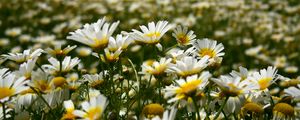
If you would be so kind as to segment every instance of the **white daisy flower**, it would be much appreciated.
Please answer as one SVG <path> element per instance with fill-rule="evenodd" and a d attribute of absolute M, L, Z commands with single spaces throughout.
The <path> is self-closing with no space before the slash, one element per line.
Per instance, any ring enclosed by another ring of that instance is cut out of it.
<path fill-rule="evenodd" d="M 62 62 L 61 64 L 57 59 L 52 57 L 47 60 L 49 61 L 51 65 L 47 64 L 48 65 L 44 65 L 41 67 L 50 73 L 56 75 L 58 73 L 66 73 L 72 70 L 75 66 L 79 64 L 80 60 L 77 57 L 72 59 L 70 58 L 72 57 L 69 56 L 65 57 L 63 61 Z"/>
<path fill-rule="evenodd" d="M 244 95 L 248 93 L 249 93 L 249 91 L 253 89 L 252 84 L 248 81 L 241 81 L 241 77 L 237 77 L 227 76 L 222 75 L 219 79 L 212 79 L 213 82 L 216 83 L 219 88 L 220 88 L 221 92 L 219 95 L 219 97 L 229 97 L 224 109 L 226 113 L 238 113 L 246 99 Z M 225 101 L 220 101 L 223 102 Z"/>
<path fill-rule="evenodd" d="M 246 80 L 250 75 L 250 74 L 247 69 L 241 66 L 239 68 L 239 72 L 234 70 L 230 73 L 231 76 L 235 78 L 238 77 L 240 77 L 242 81 L 243 80 Z"/>
<path fill-rule="evenodd" d="M 34 71 L 32 74 L 31 79 L 29 83 L 29 87 L 30 86 L 34 88 L 38 91 L 42 93 L 51 93 L 49 92 L 53 91 L 54 87 L 51 83 L 52 77 L 49 76 L 49 73 L 41 71 L 42 70 L 37 70 L 39 71 Z"/>
<path fill-rule="evenodd" d="M 123 50 L 127 49 L 128 46 L 130 46 L 128 45 L 132 43 L 132 39 L 129 38 L 129 36 L 122 36 L 122 34 L 118 34 L 116 37 L 116 39 L 112 37 L 109 38 L 109 43 L 107 49 L 108 47 L 109 51 L 117 51 L 120 47 L 122 51 Z"/>
<path fill-rule="evenodd" d="M 82 109 L 84 110 L 74 110 L 73 114 L 76 116 L 77 116 L 84 120 L 93 120 L 100 119 L 108 103 L 106 97 L 102 95 L 98 95 L 100 96 L 90 98 L 90 100 L 89 101 L 85 101 L 81 103 Z"/>
<path fill-rule="evenodd" d="M 24 107 L 27 108 L 33 103 L 33 101 L 37 99 L 38 95 L 35 93 L 34 92 L 31 88 L 27 88 L 29 89 L 22 91 L 16 99 L 16 103 L 15 105 L 16 111 L 20 110 L 21 112 Z"/>
<path fill-rule="evenodd" d="M 100 74 L 95 74 L 91 75 L 89 74 L 83 75 L 83 81 L 87 81 L 89 84 L 89 86 L 94 87 L 96 87 L 104 82 L 104 80 L 108 72 L 106 71 L 102 72 L 98 73 Z"/>
<path fill-rule="evenodd" d="M 297 99 L 300 99 L 300 89 L 295 87 L 290 87 L 286 89 L 285 88 L 284 92 L 293 97 Z M 297 86 L 300 87 L 299 83 Z"/>
<path fill-rule="evenodd" d="M 20 65 L 19 69 L 16 73 L 16 75 L 22 77 L 20 76 L 24 76 L 27 80 L 31 79 L 31 75 L 36 63 L 37 59 L 38 58 L 33 58 L 35 59 L 31 59 L 24 63 Z"/>
<path fill-rule="evenodd" d="M 64 101 L 63 105 L 66 111 L 66 112 L 62 117 L 61 119 L 64 120 L 70 120 L 75 119 L 75 115 L 73 113 L 75 109 L 75 107 L 72 101 L 73 100 L 66 100 L 68 101 Z"/>
<path fill-rule="evenodd" d="M 80 47 L 76 49 L 76 51 L 79 56 L 84 57 L 88 56 L 92 53 L 92 49 L 88 47 Z"/>
<path fill-rule="evenodd" d="M 10 53 L 6 55 L 2 55 L 4 58 L 14 61 L 18 63 L 22 63 L 30 59 L 32 59 L 38 57 L 42 54 L 43 50 L 41 49 L 37 49 L 34 51 L 33 51 L 30 49 L 23 51 L 23 53 Z"/>
<path fill-rule="evenodd" d="M 109 62 L 115 62 L 119 60 L 119 57 L 122 52 L 122 49 L 120 48 L 117 50 L 113 52 L 108 50 L 110 49 L 107 48 L 105 49 L 104 50 L 104 54 L 106 55 L 102 55 L 100 56 L 102 61 Z"/>
<path fill-rule="evenodd" d="M 83 28 L 81 29 L 79 29 L 74 32 L 70 32 L 70 36 L 67 36 L 67 39 L 70 39 L 81 43 L 89 46 L 93 48 L 94 49 L 101 49 L 105 48 L 108 44 L 110 36 L 112 35 L 119 23 L 119 21 L 117 22 L 115 22 L 111 25 L 105 21 L 105 18 L 101 18 L 103 19 L 99 19 L 96 23 L 89 24 L 85 24 Z"/>
<path fill-rule="evenodd" d="M 63 49 L 61 49 L 61 45 L 56 45 L 55 44 L 54 49 L 48 48 L 47 47 L 46 52 L 52 56 L 65 56 L 66 55 L 71 51 L 77 47 L 76 45 L 72 46 L 69 46 L 69 45 Z"/>
<path fill-rule="evenodd" d="M 153 44 L 157 46 L 160 50 L 161 45 L 159 43 L 161 38 L 168 30 L 172 28 L 172 25 L 168 24 L 168 22 L 166 21 L 160 21 L 156 24 L 153 22 L 148 23 L 148 29 L 145 25 L 141 26 L 140 27 L 142 31 L 141 33 L 140 31 L 133 29 L 132 31 L 134 32 L 130 33 L 130 37 L 131 37 L 137 42 L 147 44 Z"/>
<path fill-rule="evenodd" d="M 259 71 L 261 72 L 254 72 L 250 79 L 251 83 L 252 81 L 256 86 L 254 87 L 263 91 L 268 89 L 267 88 L 273 83 L 273 82 L 277 80 L 277 76 L 276 78 L 277 73 L 277 69 L 274 67 L 269 66 L 267 69 L 263 69 Z"/>
<path fill-rule="evenodd" d="M 6 35 L 9 36 L 14 37 L 20 35 L 22 31 L 21 28 L 10 28 L 12 29 L 7 29 L 5 32 Z"/>
<path fill-rule="evenodd" d="M 9 72 L 8 69 L 4 68 L 5 69 L 0 69 L 0 101 L 1 102 L 8 100 L 8 98 L 14 95 L 18 94 L 23 91 L 27 89 L 29 88 L 25 85 L 29 82 L 25 80 L 25 77 L 23 77 L 17 78 L 14 73 Z"/>
<path fill-rule="evenodd" d="M 188 48 L 187 50 L 182 50 L 178 48 L 174 48 L 169 50 L 168 52 L 167 50 L 166 56 L 172 58 L 172 63 L 176 63 L 176 61 L 182 59 L 182 58 L 188 56 L 193 54 L 191 53 L 195 50 L 192 50 L 195 48 L 190 47 L 192 48 Z"/>
<path fill-rule="evenodd" d="M 161 57 L 159 61 L 157 61 L 149 60 L 143 63 L 142 68 L 142 72 L 140 73 L 146 74 L 150 74 L 156 76 L 164 74 L 168 67 L 171 61 L 171 59 L 162 58 Z"/>
<path fill-rule="evenodd" d="M 221 95 L 234 97 L 237 96 L 244 94 L 249 93 L 249 91 L 253 89 L 254 84 L 248 81 L 243 81 L 242 82 L 241 77 L 236 77 L 221 75 L 220 78 L 216 79 L 212 79 L 213 82 L 217 84 L 221 91 Z"/>
<path fill-rule="evenodd" d="M 188 28 L 187 27 L 183 27 L 179 25 L 179 26 L 176 27 L 173 34 L 172 35 L 176 38 L 177 42 L 179 45 L 183 45 L 183 46 L 192 44 L 195 40 L 196 36 L 194 33 L 194 31 L 188 31 Z"/>
<path fill-rule="evenodd" d="M 185 77 L 199 73 L 204 69 L 207 67 L 208 63 L 209 56 L 205 56 L 199 60 L 195 59 L 196 58 L 189 56 L 187 56 L 181 59 L 182 60 L 177 60 L 175 65 L 171 63 L 170 66 L 169 71 L 172 72 L 176 73 L 178 76 Z"/>
<path fill-rule="evenodd" d="M 225 48 L 224 47 L 222 43 L 218 44 L 217 45 L 217 41 L 211 40 L 206 38 L 202 40 L 196 40 L 193 45 L 194 48 L 196 48 L 196 55 L 198 55 L 200 57 L 209 56 L 211 62 L 215 61 L 219 59 L 223 56 L 224 56 L 225 53 L 221 51 Z"/>
<path fill-rule="evenodd" d="M 168 98 L 172 96 L 176 95 L 176 96 L 168 100 L 169 103 L 174 102 L 180 100 L 184 107 L 187 102 L 191 102 L 192 98 L 197 92 L 197 90 L 203 90 L 206 85 L 208 84 L 208 80 L 211 76 L 212 75 L 208 72 L 201 72 L 203 73 L 199 76 L 197 75 L 189 76 L 185 79 L 180 79 L 175 82 L 177 82 L 179 86 L 173 86 L 173 85 L 165 87 L 165 98 Z"/>

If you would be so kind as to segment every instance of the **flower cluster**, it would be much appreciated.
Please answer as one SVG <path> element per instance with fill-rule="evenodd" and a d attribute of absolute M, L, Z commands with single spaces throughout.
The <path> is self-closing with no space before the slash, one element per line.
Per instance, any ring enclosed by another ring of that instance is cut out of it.
<path fill-rule="evenodd" d="M 48 0 L 42 1 L 22 0 L 11 0 L 0 3 L 0 34 L 0 119 L 54 119 L 69 120 L 82 119 L 87 120 L 110 119 L 155 120 L 194 119 L 300 119 L 300 78 L 298 72 L 299 62 L 299 20 L 300 3 L 294 0 L 280 1 L 205 0 L 201 1 L 162 0 L 151 1 L 93 0 L 78 1 Z"/>
<path fill-rule="evenodd" d="M 109 23 L 102 17 L 97 22 L 85 25 L 66 37 L 70 42 L 75 41 L 77 45 L 69 46 L 57 45 L 53 48 L 41 49 L 28 49 L 18 53 L 8 53 L 1 55 L 5 67 L 0 68 L 0 87 L 1 119 L 13 118 L 18 119 L 43 119 L 47 118 L 54 119 L 84 119 L 88 120 L 103 119 L 139 119 L 154 120 L 158 119 L 171 120 L 178 118 L 203 119 L 295 119 L 300 117 L 298 112 L 299 102 L 300 80 L 288 78 L 278 74 L 277 68 L 270 66 L 266 68 L 249 70 L 240 66 L 238 71 L 234 70 L 228 74 L 222 74 L 217 70 L 222 68 L 222 62 L 225 55 L 224 45 L 208 38 L 198 39 L 195 33 L 182 25 L 170 24 L 166 21 L 151 22 L 146 26 L 140 26 L 141 31 L 134 29 L 128 32 L 123 31 L 119 34 L 113 35 L 118 28 L 119 22 Z M 79 55 L 84 53 L 74 54 L 73 50 L 79 46 L 85 46 L 91 49 L 86 56 Z M 164 37 L 169 36 L 169 32 L 177 43 L 170 47 L 164 41 Z"/>

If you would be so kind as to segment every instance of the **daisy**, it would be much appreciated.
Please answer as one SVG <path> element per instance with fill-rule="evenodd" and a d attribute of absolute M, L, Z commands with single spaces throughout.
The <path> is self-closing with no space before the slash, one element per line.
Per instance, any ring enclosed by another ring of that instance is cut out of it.
<path fill-rule="evenodd" d="M 66 73 L 72 70 L 75 66 L 79 64 L 80 60 L 77 57 L 72 59 L 70 58 L 72 57 L 68 56 L 63 59 L 62 63 L 60 63 L 60 61 L 55 58 L 52 57 L 47 60 L 49 61 L 51 65 L 47 64 L 48 65 L 43 65 L 42 68 L 46 70 L 50 73 L 55 75 L 59 73 Z"/>
<path fill-rule="evenodd" d="M 165 87 L 165 98 L 168 98 L 175 95 L 176 96 L 168 100 L 169 103 L 174 102 L 179 100 L 182 101 L 183 104 L 181 105 L 185 106 L 186 102 L 190 102 L 197 92 L 197 90 L 203 90 L 206 85 L 208 84 L 208 80 L 211 76 L 212 75 L 208 72 L 203 72 L 200 76 L 196 75 L 189 76 L 185 79 L 180 79 L 175 82 L 177 82 L 179 86 L 173 86 L 173 85 Z"/>
<path fill-rule="evenodd" d="M 218 44 L 217 45 L 217 41 L 211 40 L 206 38 L 202 40 L 196 40 L 193 45 L 196 49 L 196 55 L 198 55 L 200 57 L 209 56 L 209 57 L 211 60 L 224 56 L 225 53 L 221 51 L 225 48 L 224 47 L 222 43 Z"/>
<path fill-rule="evenodd" d="M 127 49 L 128 46 L 132 43 L 132 39 L 129 38 L 129 36 L 122 36 L 122 34 L 118 34 L 116 37 L 116 39 L 112 37 L 109 38 L 109 43 L 107 49 L 108 47 L 109 51 L 117 51 L 120 47 L 122 51 L 123 50 Z"/>
<path fill-rule="evenodd" d="M 83 119 L 84 120 L 93 120 L 100 119 L 108 103 L 106 97 L 102 95 L 100 95 L 96 97 L 91 97 L 89 101 L 85 101 L 81 103 L 82 109 L 84 110 L 74 110 L 73 114 Z"/>
<path fill-rule="evenodd" d="M 22 31 L 21 28 L 10 28 L 12 29 L 7 29 L 5 32 L 6 35 L 8 36 L 15 37 L 21 34 Z"/>
<path fill-rule="evenodd" d="M 179 25 L 179 26 L 176 27 L 173 34 L 172 35 L 176 38 L 177 42 L 179 45 L 183 45 L 183 46 L 192 44 L 195 40 L 196 34 L 195 36 L 194 31 L 188 31 L 187 27 L 183 27 Z"/>
<path fill-rule="evenodd" d="M 76 73 L 71 73 L 73 74 L 68 74 L 66 80 L 67 86 L 69 90 L 74 91 L 78 89 L 76 88 L 80 88 L 79 87 L 82 83 L 81 79 L 80 81 L 79 79 L 79 75 Z"/>
<path fill-rule="evenodd" d="M 286 89 L 285 88 L 284 92 L 293 97 L 297 99 L 300 99 L 300 89 L 295 87 L 290 87 Z M 298 87 L 300 87 L 300 84 L 298 84 Z"/>
<path fill-rule="evenodd" d="M 47 47 L 46 52 L 52 56 L 55 56 L 53 57 L 58 56 L 65 56 L 71 51 L 77 47 L 76 45 L 72 46 L 67 45 L 69 46 L 65 47 L 67 48 L 61 49 L 61 45 L 55 45 L 54 49 L 48 48 Z"/>
<path fill-rule="evenodd" d="M 20 93 L 17 97 L 16 100 L 15 108 L 18 110 L 23 110 L 23 108 L 27 108 L 37 99 L 38 95 L 30 88 L 28 88 L 28 89 L 21 92 Z"/>
<path fill-rule="evenodd" d="M 20 65 L 19 69 L 16 73 L 17 76 L 24 76 L 27 80 L 31 79 L 31 75 L 36 63 L 37 58 L 33 59 L 31 59 L 24 63 Z"/>
<path fill-rule="evenodd" d="M 91 75 L 89 74 L 83 75 L 83 81 L 86 81 L 90 84 L 88 85 L 94 88 L 102 84 L 103 83 L 106 76 L 107 74 L 108 76 L 107 71 L 103 71 L 105 72 L 100 72 L 99 74 L 95 74 Z"/>
<path fill-rule="evenodd" d="M 136 42 L 141 43 L 148 44 L 152 44 L 156 45 L 160 50 L 161 48 L 160 42 L 159 44 L 161 38 L 168 30 L 172 28 L 172 25 L 168 24 L 168 22 L 166 21 L 160 21 L 155 24 L 156 23 L 152 22 L 148 23 L 148 29 L 145 25 L 141 26 L 140 27 L 142 31 L 143 32 L 134 29 L 131 31 L 133 31 L 130 35 Z"/>
<path fill-rule="evenodd" d="M 207 67 L 208 63 L 209 56 L 205 56 L 199 60 L 195 59 L 196 58 L 189 56 L 187 56 L 181 59 L 182 60 L 177 60 L 175 65 L 171 63 L 170 66 L 169 71 L 172 72 L 176 73 L 178 76 L 185 77 L 199 73 L 204 69 Z"/>
<path fill-rule="evenodd" d="M 108 51 L 110 50 L 106 48 L 105 50 L 104 48 L 104 55 L 102 55 L 100 56 L 102 61 L 109 62 L 115 62 L 119 60 L 119 57 L 122 52 L 121 48 L 117 49 L 119 50 L 113 51 Z"/>
<path fill-rule="evenodd" d="M 52 77 L 49 77 L 49 73 L 41 71 L 42 70 L 37 70 L 39 71 L 34 71 L 32 74 L 31 81 L 30 79 L 29 86 L 30 86 L 37 90 L 38 91 L 42 93 L 50 93 L 54 88 L 54 86 L 52 86 L 51 81 Z"/>
<path fill-rule="evenodd" d="M 35 51 L 31 51 L 31 49 L 30 49 L 23 51 L 23 53 L 10 53 L 6 55 L 2 55 L 4 58 L 14 61 L 18 63 L 22 63 L 30 59 L 32 59 L 38 57 L 42 54 L 43 50 L 41 49 L 36 49 Z"/>
<path fill-rule="evenodd" d="M 139 31 L 134 29 L 132 30 L 133 32 L 131 35 L 131 37 L 135 39 L 138 42 L 149 44 L 155 44 L 159 43 L 160 38 L 170 29 L 173 27 L 170 24 L 169 26 L 167 21 L 160 21 L 156 24 L 153 22 L 148 23 L 148 29 L 145 25 L 141 26 L 140 27 L 142 31 L 142 32 Z"/>
<path fill-rule="evenodd" d="M 77 54 L 82 57 L 86 57 L 90 55 L 91 55 L 92 51 L 92 49 L 88 47 L 80 47 L 76 49 Z"/>
<path fill-rule="evenodd" d="M 188 48 L 187 50 L 182 50 L 178 48 L 173 48 L 169 50 L 166 54 L 166 56 L 172 58 L 172 63 L 176 63 L 176 61 L 182 59 L 182 58 L 187 56 L 192 55 L 192 52 L 194 48 L 190 47 L 192 48 Z"/>
<path fill-rule="evenodd" d="M 156 103 L 151 103 L 153 104 L 149 104 L 144 107 L 142 111 L 143 115 L 142 119 L 143 118 L 145 120 L 153 120 L 155 117 L 162 118 L 162 117 L 164 113 L 164 109 L 161 105 Z"/>
<path fill-rule="evenodd" d="M 241 77 L 237 77 L 227 76 L 222 75 L 219 79 L 212 79 L 213 82 L 216 83 L 219 88 L 220 88 L 221 92 L 219 95 L 219 97 L 227 97 L 228 99 L 226 102 L 224 109 L 226 113 L 236 113 L 240 110 L 246 99 L 244 95 L 249 93 L 249 91 L 253 89 L 250 82 L 248 81 L 243 81 L 242 82 Z M 220 101 L 223 102 L 225 101 Z M 221 104 L 223 104 L 222 102 Z"/>
<path fill-rule="evenodd" d="M 81 29 L 79 29 L 74 32 L 70 32 L 70 36 L 67 36 L 67 39 L 70 39 L 81 43 L 89 46 L 94 49 L 101 49 L 105 48 L 108 44 L 110 36 L 112 35 L 119 23 L 119 21 L 112 24 L 106 22 L 104 17 L 103 19 L 99 19 L 96 23 L 89 24 L 85 24 L 83 28 Z"/>
<path fill-rule="evenodd" d="M 169 59 L 164 58 L 160 58 L 160 61 L 154 61 L 150 60 L 143 63 L 142 68 L 142 72 L 140 73 L 146 74 L 150 74 L 156 76 L 158 76 L 164 74 L 168 67 L 171 61 L 170 57 Z"/>
<path fill-rule="evenodd" d="M 273 111 L 273 120 L 283 120 L 287 119 L 290 120 L 295 119 L 295 116 L 296 112 L 294 108 L 294 107 L 289 104 L 285 103 L 278 103 L 274 106 Z"/>
<path fill-rule="evenodd" d="M 238 71 L 234 71 L 234 69 L 230 74 L 231 76 L 237 78 L 235 77 L 240 77 L 242 81 L 243 80 L 246 80 L 250 75 L 250 74 L 247 69 L 241 66 L 239 68 L 239 73 Z"/>
<path fill-rule="evenodd" d="M 75 109 L 74 105 L 72 101 L 73 100 L 66 100 L 68 101 L 64 101 L 63 105 L 66 111 L 66 112 L 61 119 L 64 120 L 74 120 L 75 119 L 75 115 L 73 113 Z"/>
<path fill-rule="evenodd" d="M 246 117 L 250 117 L 251 115 L 252 119 L 261 119 L 263 118 L 264 110 L 263 105 L 260 104 L 255 102 L 247 102 L 242 106 L 241 111 L 241 117 L 245 118 Z"/>
<path fill-rule="evenodd" d="M 250 79 L 250 81 L 254 83 L 256 85 L 255 87 L 263 91 L 268 89 L 267 88 L 275 81 L 276 81 L 277 77 L 276 78 L 277 73 L 277 69 L 274 67 L 269 66 L 267 69 L 263 69 L 259 71 L 261 72 L 254 72 Z"/>
<path fill-rule="evenodd" d="M 9 72 L 8 69 L 4 68 L 5 69 L 0 69 L 0 101 L 1 102 L 8 100 L 11 96 L 18 94 L 23 91 L 27 89 L 29 88 L 25 85 L 29 82 L 27 81 L 25 81 L 25 77 L 23 77 L 17 78 L 14 73 Z"/>
<path fill-rule="evenodd" d="M 242 82 L 241 77 L 235 77 L 222 75 L 220 78 L 216 79 L 212 79 L 213 82 L 217 84 L 221 91 L 221 95 L 225 96 L 229 96 L 233 97 L 238 96 L 242 94 L 249 93 L 249 91 L 253 89 L 252 85 L 251 85 L 252 83 L 248 81 L 243 81 Z"/>

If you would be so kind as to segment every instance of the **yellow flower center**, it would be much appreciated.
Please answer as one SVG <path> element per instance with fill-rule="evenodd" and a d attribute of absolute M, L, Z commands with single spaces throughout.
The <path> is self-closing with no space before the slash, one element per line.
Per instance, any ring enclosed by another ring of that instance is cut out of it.
<path fill-rule="evenodd" d="M 177 73 L 178 75 L 185 78 L 185 77 L 199 73 L 203 70 L 201 69 L 190 69 L 192 70 L 188 70 Z"/>
<path fill-rule="evenodd" d="M 92 48 L 97 49 L 101 49 L 105 48 L 108 44 L 108 40 L 109 41 L 107 37 L 102 37 L 104 38 L 100 39 L 95 38 L 92 40 L 96 43 L 93 45 L 91 45 Z"/>
<path fill-rule="evenodd" d="M 247 111 L 260 114 L 264 112 L 263 107 L 261 105 L 251 102 L 250 103 L 246 103 L 243 107 L 242 109 L 244 110 L 242 111 L 249 112 Z"/>
<path fill-rule="evenodd" d="M 144 107 L 142 112 L 143 112 L 144 115 L 148 118 L 152 118 L 156 116 L 158 116 L 162 117 L 162 116 L 164 112 L 164 108 L 159 104 L 155 104 L 156 103 L 152 104 L 149 104 Z"/>
<path fill-rule="evenodd" d="M 35 92 L 30 88 L 25 90 L 24 90 L 21 92 L 19 93 L 22 95 L 33 93 Z"/>
<path fill-rule="evenodd" d="M 279 103 L 275 105 L 273 109 L 273 112 L 277 112 L 286 116 L 294 116 L 294 108 L 290 105 L 286 103 Z"/>
<path fill-rule="evenodd" d="M 95 119 L 97 119 L 102 116 L 101 115 L 100 113 L 102 112 L 102 109 L 99 107 L 95 107 L 90 109 L 89 109 L 85 117 L 85 118 L 89 118 L 90 120 Z"/>
<path fill-rule="evenodd" d="M 61 119 L 62 120 L 75 120 L 75 117 L 77 116 L 73 115 L 73 113 L 72 112 L 74 111 L 71 112 L 67 112 L 66 115 L 65 113 Z"/>
<path fill-rule="evenodd" d="M 36 82 L 35 83 L 35 87 L 36 85 L 38 89 L 43 92 L 46 92 L 51 89 L 51 86 L 47 83 L 48 82 L 44 80 L 40 80 Z"/>
<path fill-rule="evenodd" d="M 0 87 L 0 91 L 1 95 L 0 93 L 0 99 L 1 99 L 14 95 L 15 91 L 16 90 L 6 87 Z"/>
<path fill-rule="evenodd" d="M 267 78 L 263 78 L 259 80 L 258 79 L 258 83 L 259 85 L 261 90 L 263 90 L 267 88 L 267 86 L 268 88 L 272 79 L 271 77 L 265 77 Z"/>
<path fill-rule="evenodd" d="M 242 93 L 242 89 L 241 91 L 238 87 L 235 87 L 237 86 L 232 83 L 229 83 L 228 86 L 230 87 L 228 91 L 226 93 L 227 95 L 232 96 L 237 96 Z"/>
<path fill-rule="evenodd" d="M 159 37 L 161 35 L 160 32 L 151 32 L 146 34 L 145 35 L 145 36 L 150 37 Z"/>
<path fill-rule="evenodd" d="M 184 45 L 188 43 L 189 43 L 190 40 L 189 37 L 184 34 L 181 34 L 177 35 L 177 36 L 179 44 Z"/>
<path fill-rule="evenodd" d="M 64 87 L 62 86 L 66 83 L 66 79 L 63 77 L 56 77 L 52 79 L 52 81 L 55 87 Z"/>
<path fill-rule="evenodd" d="M 155 68 L 153 71 L 149 71 L 151 74 L 156 75 L 162 75 L 160 74 L 164 73 L 165 69 L 166 71 L 167 66 L 164 64 L 162 65 L 160 65 L 156 67 Z"/>
<path fill-rule="evenodd" d="M 211 57 L 211 58 L 216 56 L 216 52 L 213 50 L 209 48 L 204 48 L 200 50 L 199 53 L 200 56 L 203 57 L 206 55 L 210 57 Z"/>
<path fill-rule="evenodd" d="M 197 89 L 199 84 L 201 84 L 202 80 L 198 79 L 199 80 L 195 80 L 185 83 L 187 84 L 183 84 L 180 88 L 176 90 L 176 93 L 188 95 L 192 93 Z"/>
<path fill-rule="evenodd" d="M 102 84 L 104 81 L 105 80 L 96 80 L 91 83 L 91 87 L 95 88 Z"/>

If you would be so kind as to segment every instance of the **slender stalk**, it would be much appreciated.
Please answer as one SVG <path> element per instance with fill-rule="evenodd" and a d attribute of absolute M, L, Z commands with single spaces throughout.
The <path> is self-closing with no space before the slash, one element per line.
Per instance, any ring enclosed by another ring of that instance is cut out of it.
<path fill-rule="evenodd" d="M 131 66 L 134 71 L 135 77 L 138 82 L 139 80 L 138 77 L 139 79 L 137 71 L 134 66 L 133 62 L 128 58 L 127 59 Z M 140 84 L 140 83 L 139 82 L 139 84 Z"/>
<path fill-rule="evenodd" d="M 41 65 L 36 62 L 37 67 L 42 70 L 42 72 L 46 73 L 45 72 L 44 70 L 41 66 Z"/>
<path fill-rule="evenodd" d="M 3 112 L 3 116 L 4 120 L 6 120 L 6 115 L 5 102 L 1 103 L 2 105 Z"/>
<path fill-rule="evenodd" d="M 49 109 L 50 112 L 53 117 L 55 116 L 52 112 L 52 108 L 51 107 L 45 99 L 41 94 L 40 92 L 39 92 L 34 88 L 30 86 L 31 89 L 39 96 Z"/>
<path fill-rule="evenodd" d="M 141 102 L 140 101 L 141 97 L 140 93 L 141 89 L 140 86 L 141 88 L 141 80 L 138 75 L 137 71 L 134 66 L 133 62 L 128 58 L 127 59 L 131 66 L 134 71 L 135 76 L 136 80 L 138 83 L 138 89 L 137 94 L 138 92 L 137 96 L 138 100 L 137 99 L 138 105 L 138 114 L 136 115 L 138 115 L 141 109 Z M 138 120 L 139 120 L 139 116 L 137 116 Z"/>
<path fill-rule="evenodd" d="M 226 97 L 225 101 L 223 103 L 219 109 L 215 117 L 214 116 L 214 120 L 216 120 L 219 116 L 226 104 L 229 98 L 230 97 Z"/>
<path fill-rule="evenodd" d="M 238 120 L 238 117 L 236 113 L 233 113 L 234 117 L 235 120 Z"/>
<path fill-rule="evenodd" d="M 195 98 L 191 99 L 193 100 L 193 103 L 196 110 L 196 113 L 199 119 L 201 119 L 199 111 L 199 108 L 196 102 L 196 99 Z M 196 118 L 197 118 L 197 117 L 196 116 Z"/>

